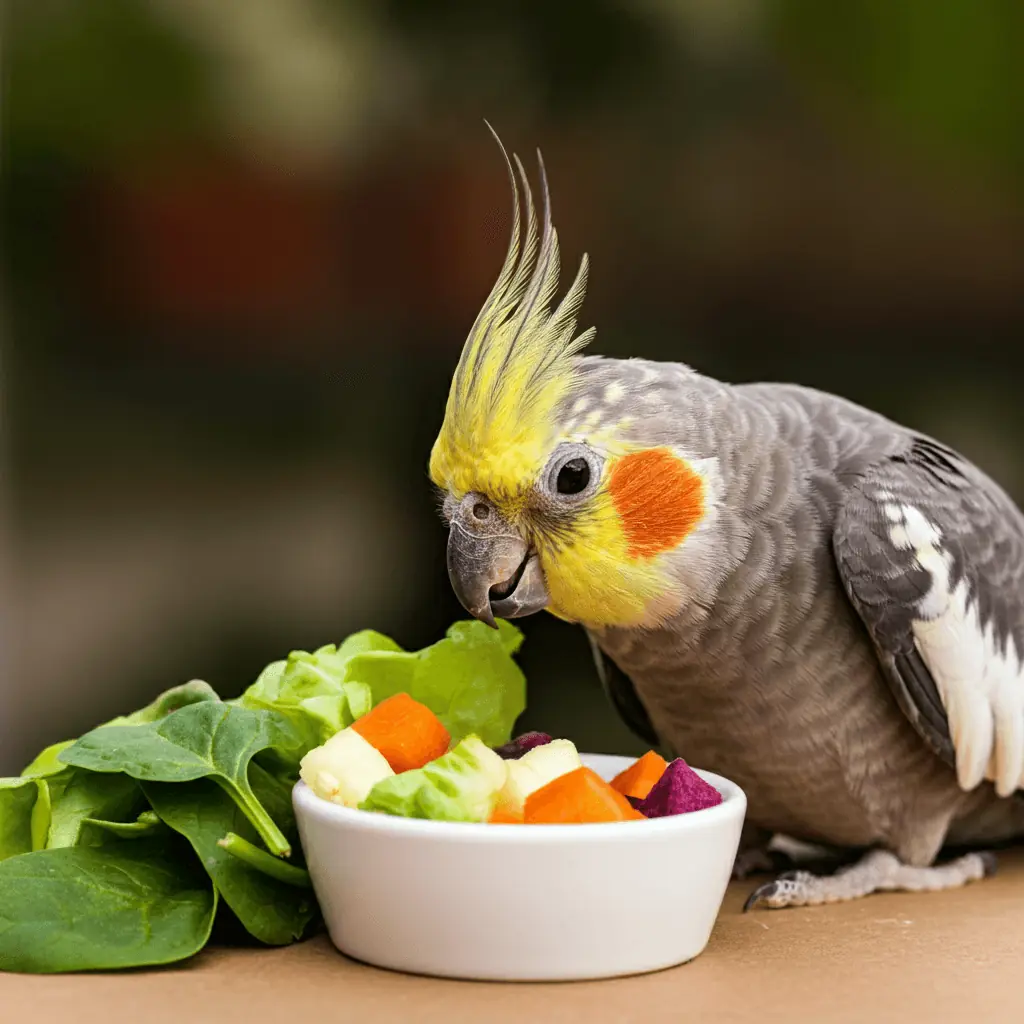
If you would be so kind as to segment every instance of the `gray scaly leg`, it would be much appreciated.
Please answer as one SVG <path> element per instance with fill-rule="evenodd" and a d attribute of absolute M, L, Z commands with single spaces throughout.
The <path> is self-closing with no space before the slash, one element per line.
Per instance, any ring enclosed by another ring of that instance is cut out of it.
<path fill-rule="evenodd" d="M 738 852 L 733 866 L 732 879 L 742 880 L 753 874 L 788 871 L 793 867 L 793 861 L 785 852 L 765 847 L 749 847 Z"/>
<path fill-rule="evenodd" d="M 741 837 L 740 847 L 734 863 L 732 874 L 733 880 L 742 880 L 753 874 L 770 873 L 778 877 L 783 873 L 788 876 L 798 869 L 814 874 L 830 874 L 839 868 L 849 865 L 856 859 L 856 855 L 842 849 L 814 846 L 792 840 L 745 823 Z"/>
<path fill-rule="evenodd" d="M 841 868 L 831 876 L 819 876 L 806 871 L 790 871 L 756 889 L 744 904 L 744 911 L 760 906 L 775 909 L 848 901 L 880 891 L 934 891 L 955 888 L 993 874 L 996 867 L 996 857 L 990 852 L 971 853 L 944 864 L 930 867 L 916 867 L 904 864 L 891 852 L 875 849 L 851 866 Z"/>
<path fill-rule="evenodd" d="M 787 853 L 771 848 L 773 833 L 745 821 L 742 828 L 739 848 L 732 871 L 732 879 L 743 880 L 752 874 L 765 873 L 777 874 L 794 869 L 797 864 Z"/>

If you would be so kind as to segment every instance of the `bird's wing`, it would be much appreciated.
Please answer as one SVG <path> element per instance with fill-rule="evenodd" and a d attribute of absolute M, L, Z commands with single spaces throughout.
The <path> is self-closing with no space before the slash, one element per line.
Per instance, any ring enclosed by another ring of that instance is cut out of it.
<path fill-rule="evenodd" d="M 592 635 L 587 633 L 602 686 L 614 709 L 629 729 L 652 748 L 661 744 L 647 712 L 640 700 L 631 681 L 612 659 L 601 650 Z"/>
<path fill-rule="evenodd" d="M 868 629 L 898 704 L 916 729 L 939 756 L 955 767 L 961 787 L 969 791 L 988 779 L 1004 797 L 1024 787 L 1024 517 L 1005 493 L 962 457 L 926 438 L 912 438 L 903 450 L 870 468 L 851 489 L 837 518 L 833 540 L 838 571 L 848 596 Z"/>

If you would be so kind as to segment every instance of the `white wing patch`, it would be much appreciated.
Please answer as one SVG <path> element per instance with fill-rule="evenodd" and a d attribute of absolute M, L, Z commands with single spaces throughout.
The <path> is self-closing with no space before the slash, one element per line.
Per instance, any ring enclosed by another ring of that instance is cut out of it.
<path fill-rule="evenodd" d="M 973 789 L 985 779 L 994 782 L 997 793 L 1005 798 L 1024 786 L 1024 665 L 1012 635 L 1007 641 L 1005 652 L 1000 651 L 991 621 L 982 627 L 976 601 L 972 598 L 967 580 L 952 582 L 952 557 L 941 548 L 942 532 L 916 508 L 887 501 L 882 508 L 890 526 L 890 540 L 900 550 L 913 550 L 919 565 L 931 575 L 931 590 L 920 600 L 912 629 L 918 651 L 933 676 L 949 721 L 959 784 L 965 790 Z"/>

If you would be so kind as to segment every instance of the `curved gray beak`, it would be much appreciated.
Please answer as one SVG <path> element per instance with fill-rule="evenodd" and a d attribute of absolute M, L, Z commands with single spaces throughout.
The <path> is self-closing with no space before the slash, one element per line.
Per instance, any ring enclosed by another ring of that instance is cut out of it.
<path fill-rule="evenodd" d="M 456 596 L 469 614 L 496 629 L 496 618 L 521 617 L 542 610 L 548 604 L 548 596 L 539 560 L 521 536 L 486 499 L 477 494 L 470 494 L 463 499 L 451 519 L 447 555 L 449 577 Z"/>

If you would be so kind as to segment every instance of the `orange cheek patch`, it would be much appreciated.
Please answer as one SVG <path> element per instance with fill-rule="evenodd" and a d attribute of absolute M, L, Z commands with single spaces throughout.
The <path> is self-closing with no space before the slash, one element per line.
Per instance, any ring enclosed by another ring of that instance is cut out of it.
<path fill-rule="evenodd" d="M 614 506 L 619 516 L 629 545 L 628 552 L 632 558 L 651 557 L 675 547 L 694 529 L 704 514 L 704 491 L 702 479 L 687 463 L 665 448 L 656 448 L 624 456 L 615 462 L 610 472 L 609 489 Z"/>

